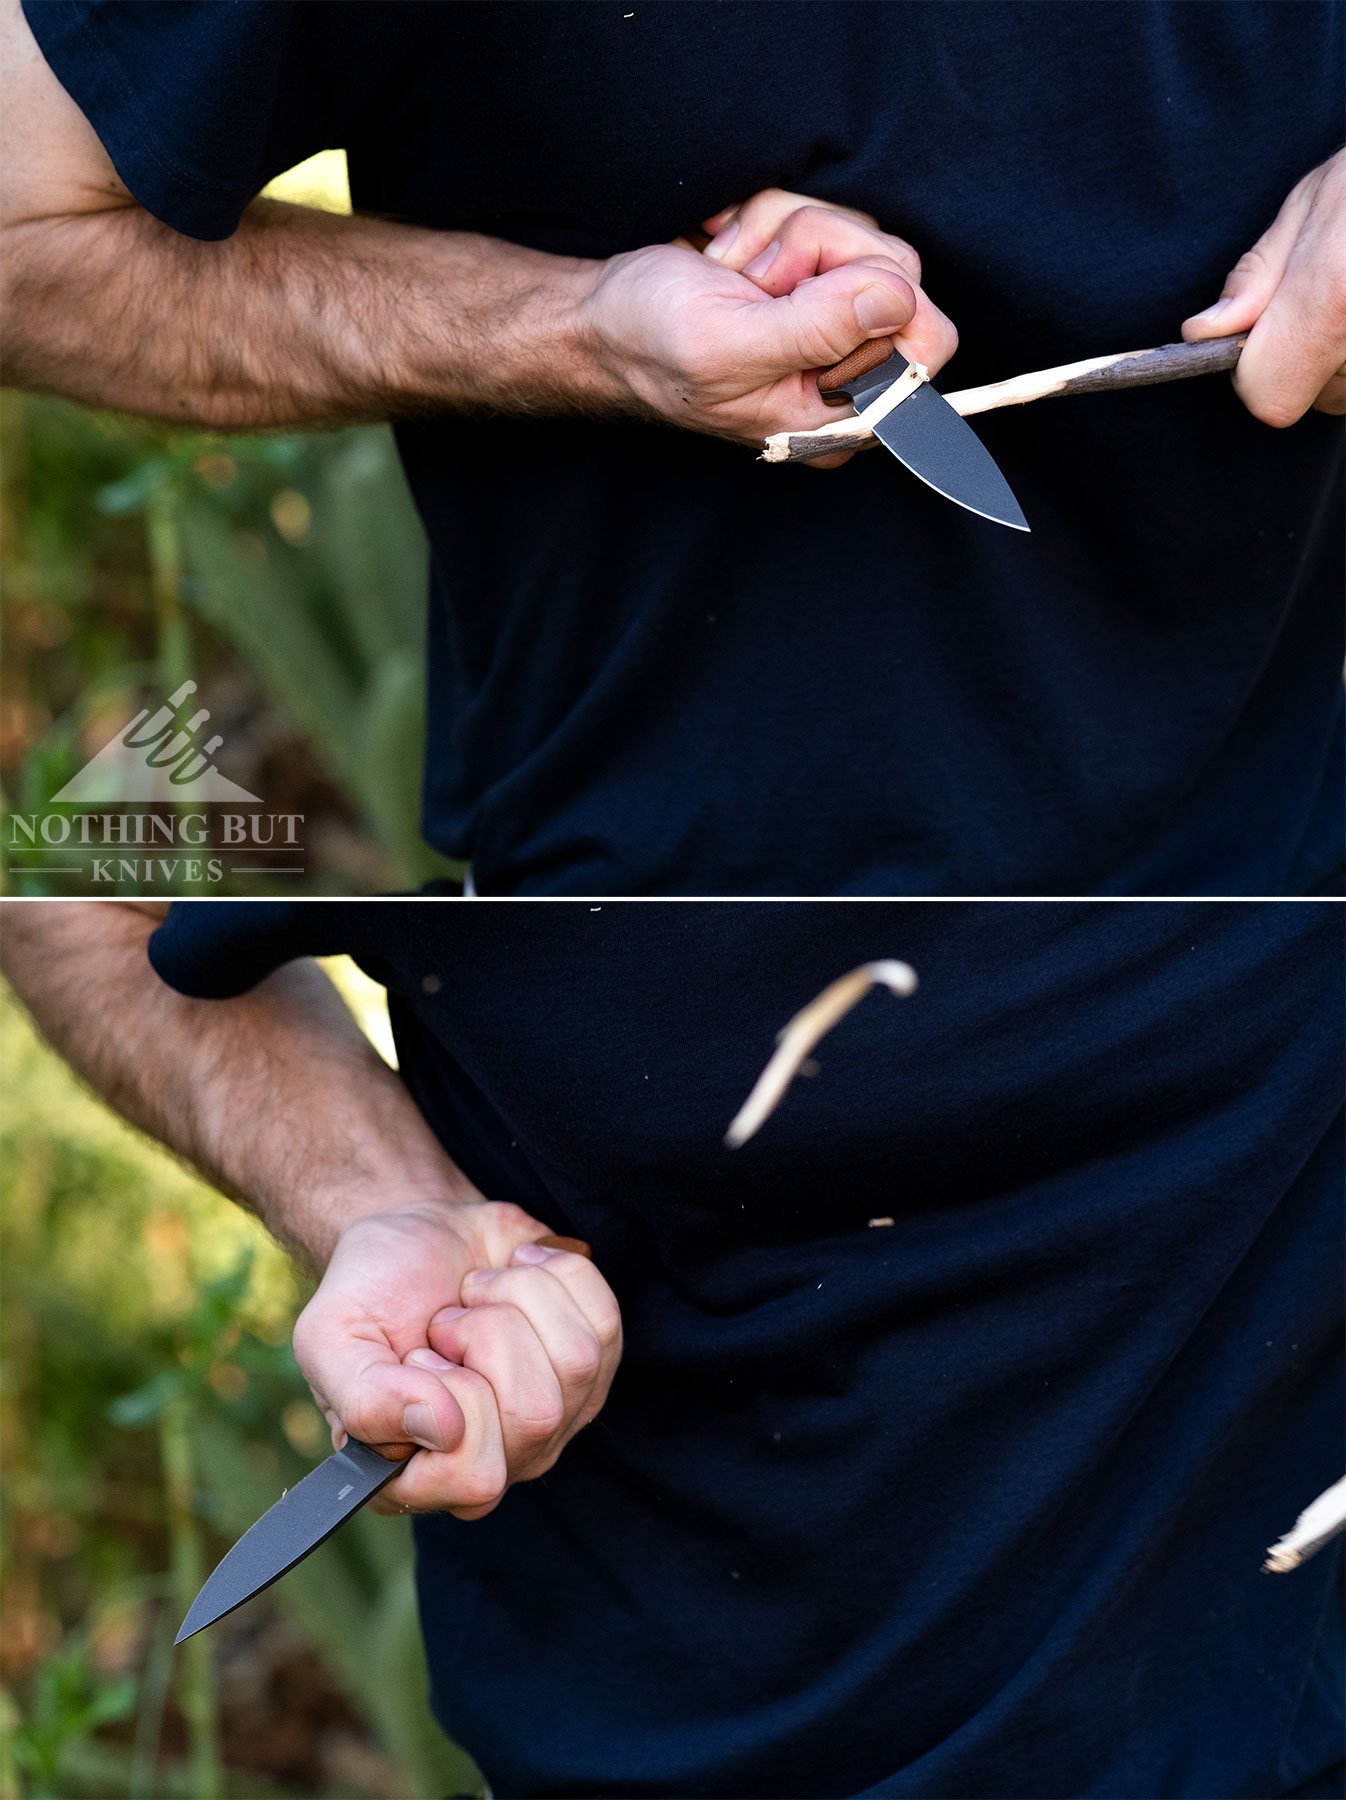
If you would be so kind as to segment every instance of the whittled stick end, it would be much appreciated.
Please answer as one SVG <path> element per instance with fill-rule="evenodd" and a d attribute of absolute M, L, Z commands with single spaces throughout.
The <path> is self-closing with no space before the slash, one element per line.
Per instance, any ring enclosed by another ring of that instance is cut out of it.
<path fill-rule="evenodd" d="M 874 447 L 879 441 L 869 429 L 856 429 L 856 420 L 847 420 L 843 427 L 826 427 L 819 431 L 803 433 L 778 433 L 766 438 L 758 460 L 770 463 L 805 462 L 824 456 L 853 452 Z"/>

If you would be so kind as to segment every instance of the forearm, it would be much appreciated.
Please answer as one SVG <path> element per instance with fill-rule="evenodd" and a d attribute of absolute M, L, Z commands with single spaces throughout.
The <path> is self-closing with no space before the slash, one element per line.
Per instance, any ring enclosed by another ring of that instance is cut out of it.
<path fill-rule="evenodd" d="M 434 1207 L 480 1198 L 439 1146 L 398 1076 L 374 1053 L 328 979 L 312 962 L 289 965 L 240 998 L 218 1001 L 189 999 L 164 985 L 148 964 L 145 945 L 156 921 L 154 909 L 113 902 L 74 905 L 11 902 L 4 907 L 3 968 L 45 1036 L 91 1086 L 128 1119 L 194 1165 L 209 1181 L 253 1210 L 290 1250 L 318 1268 L 325 1265 L 340 1231 L 356 1217 L 410 1206 Z"/>
<path fill-rule="evenodd" d="M 207 243 L 180 236 L 134 204 L 12 222 L 3 237 L 4 381 L 154 418 L 230 430 L 376 419 L 443 410 L 497 409 L 534 414 L 601 412 L 623 405 L 621 390 L 589 348 L 582 310 L 602 265 L 535 252 L 472 233 L 441 232 L 257 200 L 231 239 Z"/>

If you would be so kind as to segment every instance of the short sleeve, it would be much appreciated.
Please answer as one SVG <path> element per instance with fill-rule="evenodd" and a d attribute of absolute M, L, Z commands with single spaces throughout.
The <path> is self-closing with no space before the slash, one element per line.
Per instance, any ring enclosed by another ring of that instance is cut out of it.
<path fill-rule="evenodd" d="M 156 974 L 169 986 L 190 998 L 229 999 L 247 992 L 285 964 L 302 958 L 349 955 L 375 980 L 386 983 L 390 971 L 411 962 L 418 930 L 416 909 L 394 901 L 267 901 L 239 899 L 217 901 L 195 900 L 175 902 L 147 942 L 148 959 Z"/>
<path fill-rule="evenodd" d="M 154 971 L 169 986 L 190 998 L 231 999 L 248 991 L 284 964 L 306 955 L 333 953 L 341 942 L 338 916 L 327 920 L 311 916 L 314 910 L 295 902 L 176 902 L 148 941 L 148 957 Z"/>
<path fill-rule="evenodd" d="M 280 0 L 24 0 L 24 12 L 46 61 L 99 136 L 121 180 L 143 207 L 174 230 L 198 239 L 218 240 L 232 235 L 246 206 L 272 177 L 323 148 L 341 146 L 341 95 L 333 92 L 329 41 L 322 30 L 342 8 Z M 337 43 L 348 36 L 336 22 Z"/>

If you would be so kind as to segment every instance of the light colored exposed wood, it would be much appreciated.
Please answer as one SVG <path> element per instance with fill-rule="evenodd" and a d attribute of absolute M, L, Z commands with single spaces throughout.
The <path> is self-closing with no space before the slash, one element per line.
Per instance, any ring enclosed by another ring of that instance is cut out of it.
<path fill-rule="evenodd" d="M 814 1045 L 876 985 L 883 985 L 898 997 L 907 997 L 916 990 L 917 977 L 908 964 L 890 958 L 858 966 L 830 984 L 791 1019 L 780 1034 L 776 1050 L 729 1127 L 724 1140 L 727 1146 L 735 1149 L 748 1141 L 776 1108 L 797 1073 L 801 1072 Z"/>
<path fill-rule="evenodd" d="M 1270 1547 L 1264 1567 L 1267 1572 L 1289 1572 L 1313 1555 L 1346 1527 L 1346 1476 L 1311 1503 L 1299 1516 L 1291 1530 Z"/>
<path fill-rule="evenodd" d="M 1041 399 L 1158 384 L 1235 367 L 1247 335 L 1164 346 L 1074 362 L 943 396 L 962 417 Z M 766 439 L 762 460 L 770 462 L 808 461 L 816 457 L 865 448 L 873 441 L 872 423 L 878 418 L 871 407 L 861 414 L 804 433 L 776 433 Z"/>

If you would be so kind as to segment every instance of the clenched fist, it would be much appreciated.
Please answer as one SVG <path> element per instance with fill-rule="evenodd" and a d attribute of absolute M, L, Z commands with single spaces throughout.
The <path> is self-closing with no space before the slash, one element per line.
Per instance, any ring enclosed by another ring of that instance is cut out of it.
<path fill-rule="evenodd" d="M 599 1413 L 621 1357 L 621 1323 L 617 1301 L 601 1274 L 584 1255 L 537 1245 L 549 1229 L 518 1207 L 500 1203 L 427 1200 L 357 1219 L 343 1230 L 319 1287 L 294 1328 L 295 1355 L 339 1446 L 348 1432 L 394 1460 L 423 1449 L 373 1503 L 379 1511 L 448 1511 L 467 1520 L 489 1514 L 513 1482 L 537 1478 L 551 1468 L 568 1440 Z"/>
<path fill-rule="evenodd" d="M 937 371 L 957 346 L 957 332 L 920 289 L 921 262 L 910 245 L 882 231 L 867 216 L 772 188 L 703 222 L 714 237 L 702 254 L 680 245 L 655 246 L 615 257 L 602 264 L 582 309 L 583 336 L 620 402 L 682 426 L 754 445 L 776 430 L 803 430 L 835 420 L 837 413 L 818 396 L 815 375 L 870 339 L 895 335 L 898 350 Z M 845 456 L 814 460 L 811 467 L 836 466 Z"/>

